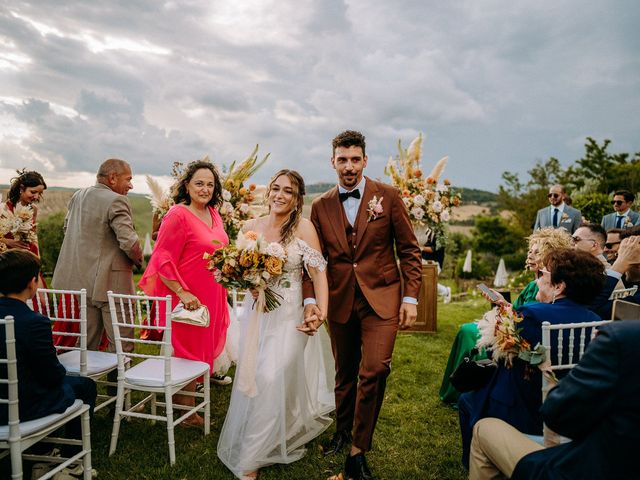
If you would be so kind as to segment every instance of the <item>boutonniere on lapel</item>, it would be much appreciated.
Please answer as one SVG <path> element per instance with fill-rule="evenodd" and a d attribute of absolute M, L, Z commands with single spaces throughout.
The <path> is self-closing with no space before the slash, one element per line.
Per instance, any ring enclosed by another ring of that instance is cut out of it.
<path fill-rule="evenodd" d="M 569 216 L 566 212 L 565 212 L 564 211 L 561 217 L 561 222 L 563 223 L 572 221 L 571 220 Z"/>
<path fill-rule="evenodd" d="M 367 210 L 368 216 L 367 222 L 369 222 L 376 219 L 383 213 L 383 209 L 382 205 L 383 197 L 378 198 L 375 196 L 368 202 L 368 206 Z"/>
<path fill-rule="evenodd" d="M 625 216 L 624 222 L 623 224 L 623 228 L 629 228 L 633 226 L 633 222 L 631 220 L 629 216 Z"/>

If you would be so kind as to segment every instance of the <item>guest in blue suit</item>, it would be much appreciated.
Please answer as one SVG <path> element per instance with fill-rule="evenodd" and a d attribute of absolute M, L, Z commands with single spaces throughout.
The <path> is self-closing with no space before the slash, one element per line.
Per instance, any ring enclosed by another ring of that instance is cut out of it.
<path fill-rule="evenodd" d="M 543 420 L 556 433 L 571 438 L 571 442 L 545 449 L 501 421 L 491 418 L 483 419 L 475 425 L 471 453 L 470 480 L 496 479 L 500 473 L 514 480 L 578 479 L 623 479 L 638 478 L 637 448 L 640 443 L 640 372 L 635 361 L 640 340 L 640 321 L 622 321 L 609 324 L 601 328 L 598 335 L 576 367 L 551 391 L 541 409 Z"/>
<path fill-rule="evenodd" d="M 552 324 L 600 321 L 599 317 L 585 306 L 602 288 L 604 281 L 601 262 L 588 253 L 569 249 L 550 251 L 543 260 L 544 268 L 538 272 L 538 292 L 536 299 L 539 303 L 524 304 L 518 311 L 524 318 L 519 325 L 521 336 L 534 346 L 542 341 L 542 322 L 547 321 Z M 463 464 L 468 467 L 469 451 L 473 427 L 478 420 L 485 417 L 495 417 L 503 420 L 523 433 L 542 435 L 542 419 L 539 412 L 542 401 L 541 387 L 542 377 L 539 370 L 516 358 L 511 368 L 501 361 L 490 383 L 478 391 L 463 394 L 458 402 L 463 448 Z M 568 351 L 569 341 L 566 337 L 563 351 Z M 579 350 L 579 339 L 575 338 L 575 352 Z M 551 356 L 558 355 L 552 347 Z M 552 346 L 555 343 L 552 335 Z"/>
<path fill-rule="evenodd" d="M 13 315 L 15 329 L 19 403 L 19 417 L 21 422 L 37 419 L 55 413 L 63 413 L 77 398 L 90 405 L 92 414 L 96 396 L 96 386 L 94 381 L 88 378 L 66 376 L 66 370 L 58 360 L 53 343 L 50 319 L 30 309 L 25 302 L 36 294 L 40 265 L 40 259 L 27 250 L 11 249 L 0 254 L 0 291 L 4 296 L 0 298 L 0 318 Z M 79 417 L 68 423 L 67 435 L 72 438 L 80 438 L 81 427 Z M 0 425 L 8 425 L 8 410 L 6 405 L 0 405 Z M 0 328 L 0 353 L 6 357 L 5 330 Z M 65 446 L 62 453 L 66 455 L 74 453 L 78 446 Z M 0 397 L 7 398 L 7 386 L 0 383 Z M 0 366 L 0 377 L 7 378 L 6 366 Z"/>
<path fill-rule="evenodd" d="M 613 301 L 609 299 L 611 294 L 617 286 L 619 280 L 623 279 L 624 284 L 627 288 L 635 286 L 639 287 L 633 296 L 625 297 L 624 300 L 630 302 L 640 304 L 640 231 L 640 227 L 634 227 L 623 231 L 620 235 L 621 241 L 617 257 L 610 269 L 607 269 L 607 273 L 605 285 L 601 292 L 591 301 L 589 308 L 595 312 L 603 319 L 610 319 L 613 305 Z"/>
<path fill-rule="evenodd" d="M 640 220 L 640 213 L 631 210 L 636 196 L 631 192 L 626 190 L 615 191 L 612 202 L 611 203 L 615 211 L 602 217 L 601 226 L 607 230 L 616 228 L 619 229 L 626 229 L 638 224 Z"/>

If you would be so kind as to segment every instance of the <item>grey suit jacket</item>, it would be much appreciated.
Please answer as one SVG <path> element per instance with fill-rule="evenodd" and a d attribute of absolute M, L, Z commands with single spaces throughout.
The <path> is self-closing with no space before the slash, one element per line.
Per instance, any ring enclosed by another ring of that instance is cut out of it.
<path fill-rule="evenodd" d="M 606 230 L 616 228 L 617 213 L 615 212 L 603 216 L 601 223 L 602 227 Z M 628 213 L 628 218 L 630 222 L 625 225 L 625 220 L 623 220 L 623 224 L 621 228 L 626 229 L 639 224 L 640 220 L 640 213 L 630 210 Z"/>
<path fill-rule="evenodd" d="M 563 228 L 572 234 L 582 225 L 582 217 L 580 211 L 565 204 L 564 210 L 559 219 L 557 228 Z M 538 210 L 534 227 L 534 231 L 546 227 L 553 227 L 553 213 L 554 207 L 549 206 Z"/>
<path fill-rule="evenodd" d="M 130 206 L 126 196 L 118 194 L 105 185 L 97 183 L 95 185 L 76 192 L 70 201 L 65 221 L 65 235 L 52 280 L 54 288 L 63 289 L 87 289 L 87 295 L 94 303 L 106 302 L 109 289 L 118 293 L 133 294 L 132 265 L 140 265 L 142 261 L 142 251 L 133 224 Z"/>

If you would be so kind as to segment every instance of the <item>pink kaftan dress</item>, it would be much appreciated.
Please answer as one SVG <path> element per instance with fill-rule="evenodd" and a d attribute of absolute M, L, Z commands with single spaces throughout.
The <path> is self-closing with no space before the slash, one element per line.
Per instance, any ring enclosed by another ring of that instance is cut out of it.
<path fill-rule="evenodd" d="M 149 263 L 139 283 L 140 288 L 148 295 L 155 296 L 171 295 L 174 308 L 180 300 L 161 280 L 160 275 L 166 279 L 178 281 L 184 290 L 189 291 L 198 298 L 200 302 L 208 307 L 211 319 L 208 328 L 172 322 L 172 344 L 175 357 L 203 361 L 209 364 L 212 373 L 214 360 L 224 348 L 229 320 L 226 290 L 215 281 L 212 274 L 206 268 L 206 261 L 202 258 L 205 252 L 209 253 L 229 243 L 228 237 L 223 228 L 223 222 L 219 214 L 215 209 L 208 207 L 212 218 L 212 227 L 208 226 L 184 205 L 179 204 L 172 207 L 163 218 L 156 243 Z M 164 318 L 161 311 L 159 318 Z M 213 244 L 214 240 L 221 243 Z"/>

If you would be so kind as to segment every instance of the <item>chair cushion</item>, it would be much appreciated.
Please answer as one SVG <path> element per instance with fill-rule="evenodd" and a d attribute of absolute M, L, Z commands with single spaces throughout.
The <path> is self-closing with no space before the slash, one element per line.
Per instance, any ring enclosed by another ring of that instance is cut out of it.
<path fill-rule="evenodd" d="M 132 384 L 151 387 L 160 387 L 164 386 L 164 360 L 160 358 L 146 359 L 125 372 L 125 381 Z M 187 382 L 202 375 L 209 373 L 209 365 L 204 362 L 172 357 L 171 359 L 171 376 L 170 385 L 175 385 Z"/>
<path fill-rule="evenodd" d="M 115 353 L 104 352 L 100 351 L 87 351 L 87 376 L 91 376 L 117 368 L 117 357 Z M 73 350 L 64 353 L 58 356 L 59 361 L 65 368 L 70 375 L 80 375 L 80 350 Z"/>
<path fill-rule="evenodd" d="M 82 408 L 83 402 L 77 398 L 73 404 L 66 409 L 64 413 L 53 414 L 37 419 L 25 422 L 20 422 L 19 426 L 21 438 L 27 437 L 61 420 Z M 0 440 L 8 441 L 9 437 L 9 425 L 0 426 Z"/>

